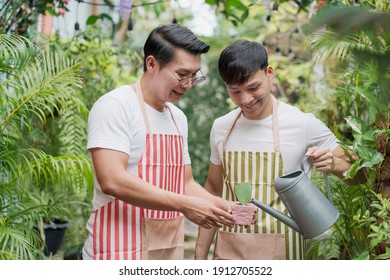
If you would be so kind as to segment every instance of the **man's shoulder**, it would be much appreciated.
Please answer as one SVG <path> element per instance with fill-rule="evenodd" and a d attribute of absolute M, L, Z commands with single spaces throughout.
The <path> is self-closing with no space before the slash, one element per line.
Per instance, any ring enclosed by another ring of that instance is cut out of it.
<path fill-rule="evenodd" d="M 105 104 L 108 106 L 120 107 L 127 108 L 131 107 L 135 104 L 139 105 L 138 104 L 136 95 L 132 88 L 128 85 L 124 85 L 116 88 L 104 94 L 100 97 L 98 99 L 95 103 L 94 105 L 101 104 Z"/>
<path fill-rule="evenodd" d="M 137 110 L 138 104 L 136 95 L 133 91 L 131 87 L 127 85 L 121 86 L 110 91 L 106 93 L 100 97 L 96 101 L 91 109 L 91 114 L 106 114 L 115 116 L 122 115 L 127 115 L 131 114 Z"/>
<path fill-rule="evenodd" d="M 124 100 L 128 99 L 129 100 L 136 98 L 136 95 L 132 88 L 128 85 L 122 85 L 106 93 L 99 98 L 112 98 L 117 99 Z"/>
<path fill-rule="evenodd" d="M 310 129 L 318 125 L 322 125 L 324 124 L 316 115 L 311 112 L 306 112 L 297 107 L 293 105 L 281 102 L 280 105 L 279 112 L 280 124 L 283 125 L 283 124 L 290 127 L 293 126 Z"/>
<path fill-rule="evenodd" d="M 284 102 L 280 102 L 279 104 L 279 108 L 278 113 L 279 111 L 279 116 L 291 119 L 294 118 L 303 119 L 301 118 L 306 118 L 311 115 L 313 115 L 314 114 L 304 112 L 299 108 L 295 106 Z"/>
<path fill-rule="evenodd" d="M 299 113 L 303 113 L 299 108 L 294 105 L 281 101 L 279 101 L 279 112 L 290 112 Z"/>
<path fill-rule="evenodd" d="M 234 109 L 224 115 L 221 116 L 215 119 L 214 124 L 216 126 L 227 126 L 231 124 L 240 112 L 241 109 L 237 108 L 235 109 Z"/>

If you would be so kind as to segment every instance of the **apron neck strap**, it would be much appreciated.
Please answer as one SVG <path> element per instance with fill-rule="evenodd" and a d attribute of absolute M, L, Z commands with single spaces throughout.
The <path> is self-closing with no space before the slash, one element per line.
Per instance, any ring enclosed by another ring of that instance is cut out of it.
<path fill-rule="evenodd" d="M 150 123 L 147 115 L 143 97 L 141 87 L 140 80 L 137 80 L 135 84 L 135 89 L 137 97 L 140 107 L 141 111 L 144 121 L 146 129 L 146 133 L 149 134 L 151 133 Z"/>
<path fill-rule="evenodd" d="M 272 122 L 274 141 L 274 147 L 276 152 L 280 152 L 280 145 L 279 128 L 278 109 L 278 102 L 274 96 L 272 95 L 271 94 L 273 105 Z"/>
<path fill-rule="evenodd" d="M 146 111 L 145 103 L 143 97 L 140 80 L 137 80 L 135 84 L 135 90 L 139 104 L 144 121 L 146 129 L 146 133 L 149 134 L 151 134 L 150 122 Z M 176 121 L 168 104 L 166 104 L 166 106 L 170 114 L 176 128 L 179 133 L 180 135 L 181 133 L 181 131 Z"/>

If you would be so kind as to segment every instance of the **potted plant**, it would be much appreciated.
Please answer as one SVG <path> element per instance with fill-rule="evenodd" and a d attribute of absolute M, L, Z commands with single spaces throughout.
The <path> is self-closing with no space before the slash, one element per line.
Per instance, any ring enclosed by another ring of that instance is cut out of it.
<path fill-rule="evenodd" d="M 36 224 L 34 226 L 42 240 L 42 247 L 40 248 L 45 256 L 55 255 L 60 247 L 62 243 L 66 229 L 69 225 L 68 221 L 72 213 L 71 207 L 69 206 L 74 197 L 70 192 L 48 189 L 43 189 L 41 190 L 36 190 L 30 194 L 29 199 L 35 203 L 43 207 L 40 213 L 40 218 L 36 220 Z"/>
<path fill-rule="evenodd" d="M 44 255 L 47 256 L 51 255 L 55 255 L 59 249 L 63 241 L 65 233 L 66 228 L 68 228 L 69 224 L 67 220 L 63 220 L 58 218 L 55 218 L 43 223 L 44 236 L 45 240 L 45 246 L 43 250 Z"/>
<path fill-rule="evenodd" d="M 254 215 L 257 211 L 257 207 L 251 204 L 250 205 L 252 191 L 252 187 L 249 183 L 245 182 L 246 183 L 240 183 L 234 186 L 235 195 L 240 204 L 236 204 L 232 205 L 232 213 L 235 224 L 239 225 L 248 226 L 252 224 L 253 222 Z"/>

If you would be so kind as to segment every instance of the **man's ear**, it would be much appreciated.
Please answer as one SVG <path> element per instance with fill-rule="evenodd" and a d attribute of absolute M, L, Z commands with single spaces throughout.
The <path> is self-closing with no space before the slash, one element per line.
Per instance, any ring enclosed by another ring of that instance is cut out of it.
<path fill-rule="evenodd" d="M 273 76 L 274 75 L 274 71 L 272 67 L 270 66 L 268 66 L 266 71 L 268 75 Z"/>
<path fill-rule="evenodd" d="M 158 63 L 155 57 L 151 55 L 149 55 L 146 59 L 146 67 L 147 71 L 149 71 L 153 73 L 155 70 L 158 64 Z"/>

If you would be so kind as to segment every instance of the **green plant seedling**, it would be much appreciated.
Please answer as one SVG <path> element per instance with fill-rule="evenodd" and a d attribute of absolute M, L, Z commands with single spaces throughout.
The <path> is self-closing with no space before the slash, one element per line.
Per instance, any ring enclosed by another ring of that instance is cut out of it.
<path fill-rule="evenodd" d="M 248 182 L 243 182 L 245 183 L 240 183 L 235 185 L 234 190 L 235 188 L 235 193 L 236 197 L 241 204 L 243 205 L 247 205 L 251 201 L 252 187 Z"/>

